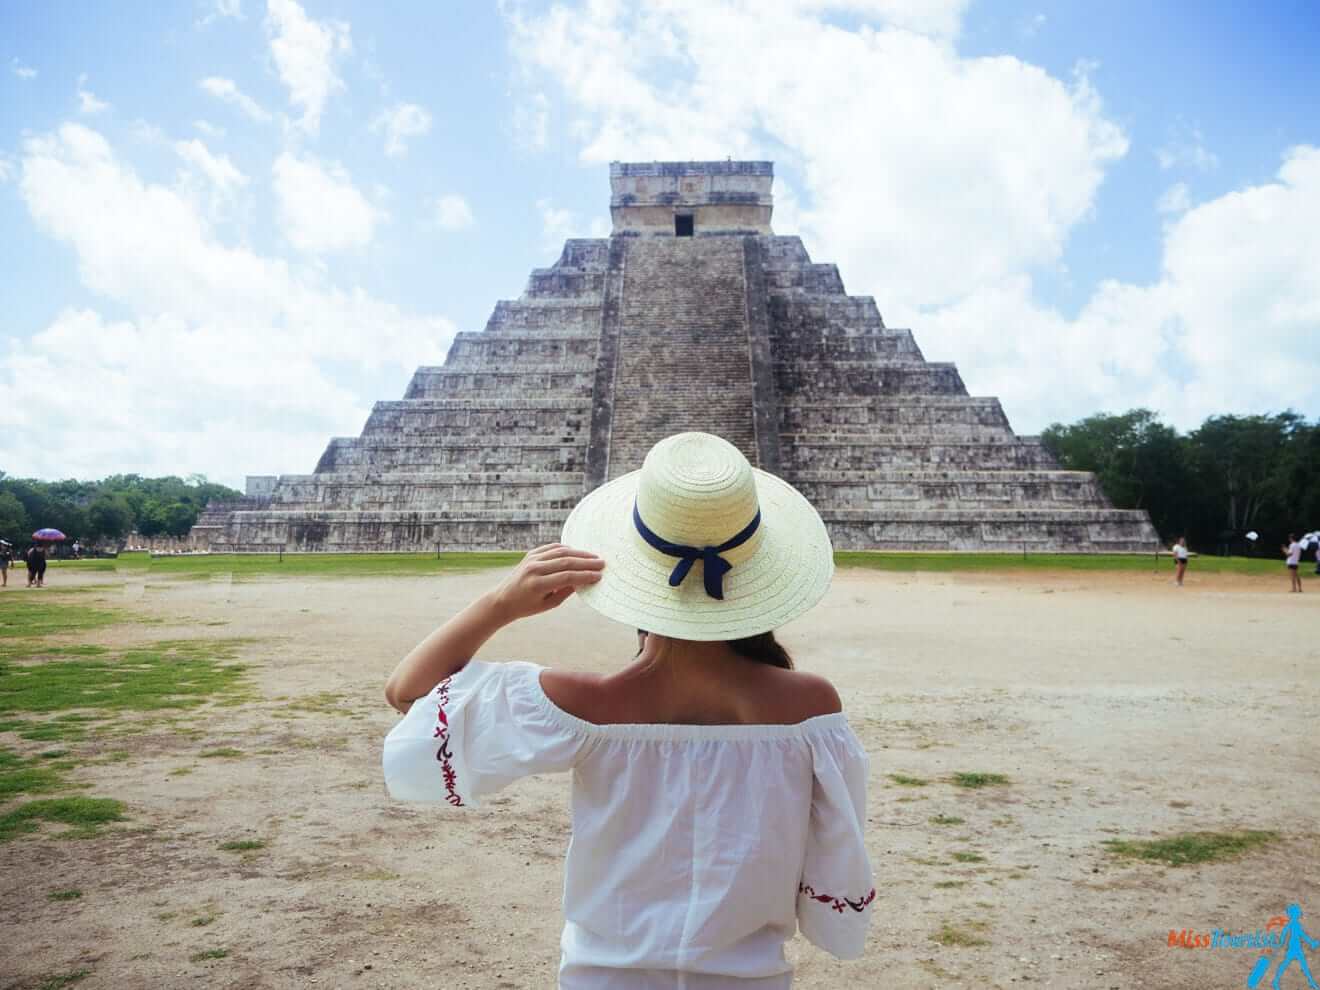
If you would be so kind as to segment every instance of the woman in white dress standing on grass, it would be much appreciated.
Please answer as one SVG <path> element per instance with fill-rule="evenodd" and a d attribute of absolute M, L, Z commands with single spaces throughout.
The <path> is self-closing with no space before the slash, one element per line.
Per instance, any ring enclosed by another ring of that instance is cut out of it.
<path fill-rule="evenodd" d="M 825 594 L 833 571 L 832 548 L 822 520 L 801 494 L 773 475 L 754 469 L 734 446 L 710 434 L 684 433 L 659 442 L 638 470 L 594 490 L 572 511 L 562 541 L 530 552 L 502 585 L 467 607 L 410 651 L 387 682 L 386 698 L 405 715 L 385 741 L 384 766 L 389 791 L 396 798 L 465 807 L 527 774 L 573 770 L 572 838 L 567 855 L 559 985 L 564 990 L 788 990 L 794 975 L 782 948 L 796 930 L 840 959 L 861 956 L 876 894 L 865 842 L 867 755 L 845 719 L 836 689 L 819 675 L 797 671 L 772 631 L 814 606 Z M 602 614 L 645 631 L 639 656 L 617 673 L 601 676 L 521 662 L 491 663 L 470 658 L 500 627 L 561 605 L 574 592 Z"/>

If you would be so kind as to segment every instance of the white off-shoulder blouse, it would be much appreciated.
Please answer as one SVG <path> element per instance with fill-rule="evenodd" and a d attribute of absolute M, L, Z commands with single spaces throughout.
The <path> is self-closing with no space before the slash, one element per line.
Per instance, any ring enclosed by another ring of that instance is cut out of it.
<path fill-rule="evenodd" d="M 861 955 L 876 893 L 864 839 L 868 758 L 842 713 L 819 716 L 794 725 L 592 724 L 561 710 L 543 693 L 537 664 L 472 662 L 414 704 L 385 740 L 383 762 L 388 791 L 397 799 L 467 807 L 524 775 L 573 770 L 572 838 L 567 852 L 560 990 L 718 990 L 786 990 L 793 980 L 782 946 L 799 929 L 813 943 L 842 959 Z"/>

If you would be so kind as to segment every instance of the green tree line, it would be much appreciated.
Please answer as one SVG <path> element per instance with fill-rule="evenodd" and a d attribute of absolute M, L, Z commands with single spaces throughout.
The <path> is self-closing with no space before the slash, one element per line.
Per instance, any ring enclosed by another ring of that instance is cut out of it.
<path fill-rule="evenodd" d="M 1294 412 L 1249 416 L 1213 415 L 1195 429 L 1182 434 L 1145 408 L 1118 414 L 1097 414 L 1068 425 L 1054 423 L 1042 433 L 1042 441 L 1065 469 L 1093 471 L 1116 508 L 1146 509 L 1162 538 L 1168 543 L 1185 534 L 1191 547 L 1201 552 L 1248 552 L 1247 531 L 1257 531 L 1256 553 L 1272 556 L 1289 533 L 1301 534 L 1320 529 L 1320 419 L 1312 423 Z"/>
<path fill-rule="evenodd" d="M 237 498 L 240 493 L 225 486 L 207 481 L 205 476 L 145 478 L 135 474 L 115 475 L 100 481 L 87 482 L 72 480 L 52 482 L 10 477 L 0 471 L 0 538 L 19 546 L 29 543 L 32 532 L 49 526 L 87 544 L 117 540 L 133 530 L 148 536 L 164 535 L 185 536 L 209 500 Z"/>

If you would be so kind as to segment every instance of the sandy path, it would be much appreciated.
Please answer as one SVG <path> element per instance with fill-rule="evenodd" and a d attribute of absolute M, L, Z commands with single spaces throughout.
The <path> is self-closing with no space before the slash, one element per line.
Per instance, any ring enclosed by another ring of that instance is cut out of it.
<path fill-rule="evenodd" d="M 1301 903 L 1310 933 L 1320 935 L 1320 770 L 1315 742 L 1320 702 L 1320 595 L 1288 596 L 1279 582 L 1219 577 L 1174 590 L 1165 574 L 904 575 L 843 571 L 821 608 L 782 633 L 801 665 L 832 677 L 873 760 L 870 843 L 881 891 L 866 959 L 839 965 L 798 938 L 789 946 L 804 990 L 852 986 L 909 988 L 1038 986 L 1088 988 L 1244 986 L 1255 951 L 1169 949 L 1169 929 L 1253 931 L 1291 902 Z M 93 794 L 126 800 L 136 827 L 92 841 L 20 840 L 0 848 L 0 987 L 38 985 L 40 975 L 92 969 L 80 987 L 553 987 L 558 952 L 560 868 L 568 833 L 566 778 L 526 780 L 479 812 L 397 805 L 386 800 L 378 771 L 381 740 L 394 720 L 379 691 L 398 656 L 499 573 L 422 578 L 149 582 L 135 587 L 107 583 L 104 595 L 162 623 L 105 630 L 100 639 L 117 643 L 187 637 L 244 637 L 262 702 L 196 714 L 191 737 L 167 728 L 123 741 L 132 758 L 79 771 Z M 482 655 L 610 669 L 631 655 L 632 633 L 571 602 L 557 612 L 504 630 Z M 1231 863 L 1176 869 L 1114 862 L 1099 846 L 1103 838 L 1222 828 L 1273 828 L 1285 837 L 1276 847 Z M 1007 773 L 1011 786 L 963 791 L 940 779 L 960 770 Z M 946 923 L 990 943 L 961 949 L 931 941 Z M 219 851 L 221 841 L 264 838 L 267 848 L 243 855 Z M 197 759 L 198 752 L 223 745 L 245 751 L 241 759 Z M 85 892 L 79 901 L 48 902 L 47 892 L 75 886 Z M 895 785 L 892 772 L 931 779 L 925 788 Z M 192 964 L 190 955 L 222 946 L 225 959 Z M 958 825 L 932 825 L 935 814 L 965 819 Z M 983 862 L 954 862 L 952 853 L 977 853 Z"/>

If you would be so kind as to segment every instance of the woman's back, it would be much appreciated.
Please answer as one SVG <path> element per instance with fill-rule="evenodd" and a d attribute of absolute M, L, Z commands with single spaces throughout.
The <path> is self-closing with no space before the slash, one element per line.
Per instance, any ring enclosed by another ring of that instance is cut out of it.
<path fill-rule="evenodd" d="M 788 725 L 841 711 L 841 701 L 831 682 L 817 675 L 773 666 L 732 653 L 723 643 L 685 643 L 679 651 L 660 649 L 645 650 L 633 664 L 618 672 L 604 676 L 549 668 L 541 675 L 541 684 L 547 696 L 561 709 L 595 724 L 650 724 L 734 725 L 743 724 Z"/>
<path fill-rule="evenodd" d="M 860 954 L 874 893 L 864 842 L 866 755 L 839 711 L 791 723 L 683 724 L 627 721 L 595 723 L 561 707 L 544 685 L 569 686 L 568 694 L 590 698 L 589 681 L 522 663 L 473 663 L 414 706 L 386 743 L 386 776 L 396 797 L 435 800 L 442 780 L 448 802 L 469 805 L 524 774 L 573 770 L 573 836 L 566 862 L 561 979 L 562 988 L 787 988 L 792 974 L 781 947 L 799 926 L 811 940 L 843 958 Z M 673 703 L 662 678 L 650 679 L 631 669 L 595 694 L 597 704 L 664 707 Z M 783 695 L 796 685 L 828 684 L 791 671 L 747 670 L 769 710 L 786 711 L 790 703 Z M 649 704 L 637 696 L 645 686 L 657 690 Z M 445 729 L 437 748 L 435 729 Z"/>

